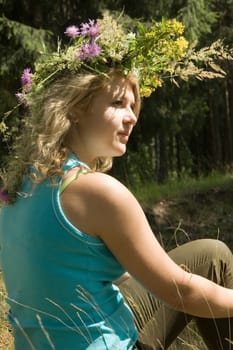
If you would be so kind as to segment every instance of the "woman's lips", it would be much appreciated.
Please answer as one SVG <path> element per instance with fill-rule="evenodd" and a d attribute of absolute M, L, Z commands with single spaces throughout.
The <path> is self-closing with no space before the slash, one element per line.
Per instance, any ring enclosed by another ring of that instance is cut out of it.
<path fill-rule="evenodd" d="M 130 133 L 129 131 L 124 131 L 117 133 L 121 136 L 125 137 L 129 137 Z"/>

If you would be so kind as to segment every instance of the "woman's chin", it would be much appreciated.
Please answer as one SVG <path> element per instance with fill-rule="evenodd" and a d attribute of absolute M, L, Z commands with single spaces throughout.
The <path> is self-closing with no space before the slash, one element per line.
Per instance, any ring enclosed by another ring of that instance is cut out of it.
<path fill-rule="evenodd" d="M 125 147 L 122 147 L 117 150 L 115 155 L 113 156 L 118 157 L 119 157 L 125 154 L 127 149 L 126 146 L 127 145 L 122 145 Z"/>
<path fill-rule="evenodd" d="M 119 157 L 125 154 L 127 149 L 126 145 L 122 144 L 121 147 L 118 147 L 109 152 L 103 152 L 106 154 L 102 154 L 101 158 L 102 157 Z"/>

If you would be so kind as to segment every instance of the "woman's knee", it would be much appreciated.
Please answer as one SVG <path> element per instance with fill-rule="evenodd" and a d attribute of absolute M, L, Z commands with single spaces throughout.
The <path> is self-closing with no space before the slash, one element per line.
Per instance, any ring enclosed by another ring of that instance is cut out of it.
<path fill-rule="evenodd" d="M 232 253 L 230 249 L 225 242 L 216 239 L 206 238 L 208 239 L 203 239 L 197 240 L 197 243 L 200 249 L 204 250 L 205 254 L 210 254 L 208 255 L 213 256 L 214 259 L 226 260 L 224 259 L 233 259 Z"/>
<path fill-rule="evenodd" d="M 200 239 L 189 242 L 182 245 L 172 250 L 169 254 L 172 259 L 179 265 L 186 267 L 186 269 L 194 273 L 202 274 L 204 269 L 206 274 L 210 268 L 215 267 L 225 266 L 228 270 L 232 270 L 233 274 L 233 257 L 231 252 L 227 245 L 223 242 L 216 239 L 210 239 Z"/>
<path fill-rule="evenodd" d="M 195 255 L 200 255 L 204 254 L 206 256 L 221 257 L 228 256 L 226 255 L 232 256 L 231 250 L 229 248 L 224 242 L 216 239 L 206 238 L 202 238 L 204 239 L 198 239 L 184 244 L 176 248 L 169 252 L 170 257 L 181 256 L 185 256 L 189 257 Z"/>
<path fill-rule="evenodd" d="M 230 249 L 224 242 L 216 239 L 200 239 L 189 243 L 187 247 L 189 258 L 189 263 L 190 271 L 201 275 L 207 278 L 212 280 L 218 284 L 233 288 L 233 256 Z"/>

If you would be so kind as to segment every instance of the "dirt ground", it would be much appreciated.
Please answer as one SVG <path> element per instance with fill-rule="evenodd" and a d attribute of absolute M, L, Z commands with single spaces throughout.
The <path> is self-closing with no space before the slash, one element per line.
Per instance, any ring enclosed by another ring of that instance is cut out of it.
<path fill-rule="evenodd" d="M 158 202 L 153 203 L 150 207 L 144 207 L 145 212 L 155 234 L 163 245 L 166 250 L 190 240 L 201 238 L 217 238 L 222 240 L 228 244 L 233 252 L 233 189 L 231 191 L 218 188 L 214 188 L 204 193 L 198 193 L 187 195 L 178 199 L 163 200 Z"/>

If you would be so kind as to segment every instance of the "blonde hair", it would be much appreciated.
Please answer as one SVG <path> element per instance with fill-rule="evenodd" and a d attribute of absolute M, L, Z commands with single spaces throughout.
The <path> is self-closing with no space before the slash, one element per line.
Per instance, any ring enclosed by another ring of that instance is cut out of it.
<path fill-rule="evenodd" d="M 30 176 L 33 183 L 37 183 L 42 182 L 45 178 L 49 178 L 53 181 L 55 176 L 63 176 L 63 164 L 70 150 L 65 143 L 65 138 L 72 124 L 71 116 L 71 112 L 74 108 L 83 110 L 89 106 L 94 96 L 116 77 L 121 77 L 127 81 L 131 86 L 135 96 L 135 114 L 138 115 L 140 108 L 140 98 L 138 82 L 135 76 L 131 72 L 126 76 L 119 70 L 111 69 L 107 75 L 85 72 L 78 74 L 65 73 L 52 84 L 43 90 L 43 92 L 33 97 L 30 103 L 30 115 L 25 117 L 25 129 L 15 144 L 14 151 L 14 157 L 9 159 L 6 171 L 2 177 L 4 185 L 4 190 L 8 195 L 10 202 L 14 202 L 16 195 L 20 188 L 23 176 L 28 173 L 30 166 L 35 170 Z M 97 158 L 93 167 L 93 170 L 104 172 L 111 168 L 112 164 L 112 158 Z"/>

